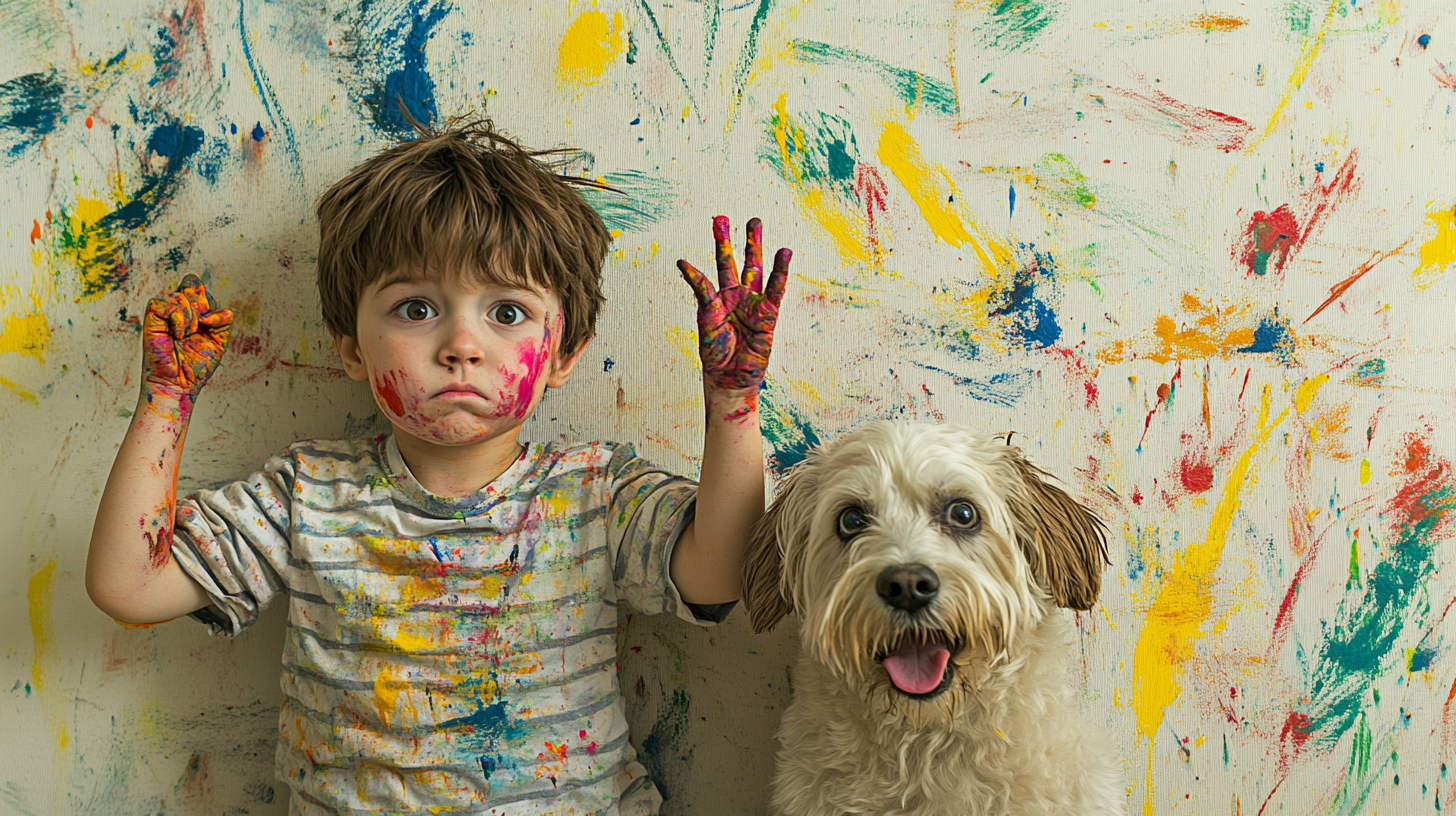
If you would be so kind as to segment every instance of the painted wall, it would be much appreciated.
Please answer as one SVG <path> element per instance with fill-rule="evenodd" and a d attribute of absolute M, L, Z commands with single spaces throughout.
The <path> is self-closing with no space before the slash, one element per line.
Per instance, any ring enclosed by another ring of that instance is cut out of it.
<path fill-rule="evenodd" d="M 282 608 L 237 641 L 212 640 L 197 623 L 121 629 L 88 604 L 81 581 L 92 513 L 137 390 L 138 319 L 148 298 L 195 271 L 238 316 L 231 352 L 198 410 L 184 460 L 184 489 L 238 477 L 295 438 L 368 433 L 380 426 L 365 392 L 342 377 L 313 298 L 314 198 L 345 170 L 406 131 L 394 97 L 428 120 L 485 108 L 528 144 L 586 149 L 585 170 L 630 193 L 595 201 L 619 237 L 607 273 L 611 309 L 576 379 L 549 398 L 528 429 L 534 438 L 628 439 L 662 462 L 692 473 L 701 433 L 690 298 L 671 261 L 710 259 L 709 217 L 765 218 L 769 243 L 797 251 L 764 408 L 775 473 L 816 443 L 875 416 L 966 422 L 989 431 L 1015 430 L 1030 454 L 1110 523 L 1113 558 L 1101 606 L 1081 618 L 1079 672 L 1089 715 L 1120 738 L 1131 813 L 1435 813 L 1456 801 L 1456 580 L 1451 520 L 1456 509 L 1452 273 L 1456 255 L 1456 14 L 1447 0 L 801 2 L 610 0 L 577 3 L 4 1 L 0 3 L 0 457 L 0 734 L 0 813 L 286 813 L 286 792 L 272 777 Z M 643 752 L 676 813 L 761 813 L 776 723 L 792 684 L 788 635 L 751 638 L 738 614 L 715 632 L 639 616 L 626 623 L 621 674 Z"/>

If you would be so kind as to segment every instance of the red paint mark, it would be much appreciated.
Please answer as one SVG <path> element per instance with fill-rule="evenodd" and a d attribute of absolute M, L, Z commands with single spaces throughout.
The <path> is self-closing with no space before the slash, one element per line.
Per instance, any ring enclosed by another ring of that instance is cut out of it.
<path fill-rule="evenodd" d="M 1131 118 L 1156 126 L 1155 132 L 1181 144 L 1197 148 L 1214 148 L 1229 152 L 1242 148 L 1254 128 L 1246 121 L 1218 111 L 1195 107 L 1153 89 L 1142 92 L 1108 86 L 1109 90 L 1138 104 Z"/>
<path fill-rule="evenodd" d="M 1393 250 L 1382 253 L 1378 252 L 1374 254 L 1348 277 L 1330 287 L 1330 296 L 1317 307 L 1302 323 L 1307 323 L 1343 295 L 1357 281 L 1377 265 L 1387 259 L 1401 252 L 1412 240 L 1408 239 L 1399 246 Z"/>
<path fill-rule="evenodd" d="M 1272 212 L 1256 211 L 1245 230 L 1242 241 L 1243 245 L 1238 258 L 1250 274 L 1265 276 L 1269 271 L 1282 272 L 1292 250 L 1297 247 L 1300 233 L 1295 217 L 1287 205 L 1281 205 Z"/>
<path fill-rule="evenodd" d="M 594 757 L 597 749 L 597 744 L 595 741 L 591 741 L 585 748 L 587 754 Z"/>
<path fill-rule="evenodd" d="M 1449 89 L 1456 90 L 1456 74 L 1447 71 L 1443 63 L 1438 62 L 1439 70 L 1434 68 L 1430 71 L 1441 86 Z"/>
<path fill-rule="evenodd" d="M 1278 775 L 1277 780 L 1257 813 L 1263 814 L 1270 801 L 1289 774 L 1290 766 L 1307 743 L 1311 736 L 1310 730 L 1312 723 L 1308 715 L 1298 712 L 1291 712 L 1286 719 L 1280 734 L 1280 757 L 1278 763 Z"/>
<path fill-rule="evenodd" d="M 1303 231 L 1296 243 L 1301 246 L 1320 229 L 1331 212 L 1345 200 L 1359 191 L 1359 180 L 1356 174 L 1357 151 L 1351 150 L 1333 174 L 1329 183 L 1324 185 L 1316 184 L 1302 196 L 1302 203 L 1305 210 L 1300 220 L 1304 223 Z"/>
<path fill-rule="evenodd" d="M 174 533 L 169 525 L 157 531 L 155 535 L 149 531 L 144 531 L 143 535 L 148 544 L 149 561 L 153 567 L 159 569 L 167 564 L 170 559 L 170 553 L 174 539 Z"/>
<path fill-rule="evenodd" d="M 1204 459 L 1194 460 L 1186 457 L 1180 462 L 1179 471 L 1179 478 L 1185 489 L 1192 493 L 1200 494 L 1208 491 L 1213 486 L 1213 465 Z"/>
<path fill-rule="evenodd" d="M 374 381 L 375 391 L 390 412 L 398 417 L 402 417 L 406 414 L 403 401 L 397 390 L 395 381 L 398 376 L 396 372 L 392 372 L 381 377 L 376 377 Z"/>
<path fill-rule="evenodd" d="M 41 236 L 41 228 L 38 219 L 33 219 L 33 228 L 29 236 L 32 244 L 34 244 Z"/>
<path fill-rule="evenodd" d="M 547 740 L 544 744 L 547 750 L 553 757 L 557 758 L 562 762 L 566 761 L 567 746 L 564 742 L 559 745 L 555 745 Z M 545 755 L 538 755 L 538 758 L 543 758 Z"/>
<path fill-rule="evenodd" d="M 262 349 L 262 337 L 255 335 L 248 336 L 240 336 L 234 339 L 232 344 L 232 348 L 236 353 L 245 355 L 258 354 Z"/>
<path fill-rule="evenodd" d="M 94 126 L 94 121 L 92 117 L 88 116 L 85 120 L 85 125 L 88 129 L 92 129 Z"/>
<path fill-rule="evenodd" d="M 883 213 L 887 210 L 886 201 L 888 194 L 888 187 L 874 166 L 866 164 L 857 164 L 855 168 L 854 193 L 864 205 L 868 232 L 872 238 L 876 234 L 876 211 Z"/>
<path fill-rule="evenodd" d="M 1134 504 L 1140 506 L 1142 503 L 1144 498 L 1139 487 L 1135 485 L 1131 494 L 1131 498 Z"/>
<path fill-rule="evenodd" d="M 1251 372 L 1251 367 L 1246 372 L 1238 399 L 1241 402 L 1243 398 Z"/>
<path fill-rule="evenodd" d="M 1175 385 L 1181 377 L 1181 365 L 1168 383 L 1159 384 L 1156 392 L 1158 400 L 1148 414 L 1145 420 L 1145 427 L 1139 442 L 1139 448 L 1147 434 L 1153 417 L 1159 407 L 1163 405 L 1172 394 Z"/>

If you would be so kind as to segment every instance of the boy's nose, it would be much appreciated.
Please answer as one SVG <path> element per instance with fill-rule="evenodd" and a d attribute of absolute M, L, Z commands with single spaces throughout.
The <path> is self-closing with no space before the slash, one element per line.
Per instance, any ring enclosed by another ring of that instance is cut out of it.
<path fill-rule="evenodd" d="M 439 361 L 448 367 L 472 365 L 479 365 L 483 360 L 483 348 L 475 332 L 462 323 L 456 323 L 453 331 L 442 345 L 439 352 Z"/>

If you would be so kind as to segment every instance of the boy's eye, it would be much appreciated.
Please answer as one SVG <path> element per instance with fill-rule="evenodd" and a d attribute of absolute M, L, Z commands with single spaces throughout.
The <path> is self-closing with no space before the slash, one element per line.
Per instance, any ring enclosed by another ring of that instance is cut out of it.
<path fill-rule="evenodd" d="M 394 310 L 395 315 L 410 321 L 423 321 L 438 315 L 437 311 L 427 302 L 422 300 L 410 300 L 403 303 Z"/>
<path fill-rule="evenodd" d="M 527 317 L 526 311 L 519 305 L 512 303 L 502 303 L 493 307 L 489 315 L 495 322 L 510 326 L 516 325 L 525 321 Z"/>

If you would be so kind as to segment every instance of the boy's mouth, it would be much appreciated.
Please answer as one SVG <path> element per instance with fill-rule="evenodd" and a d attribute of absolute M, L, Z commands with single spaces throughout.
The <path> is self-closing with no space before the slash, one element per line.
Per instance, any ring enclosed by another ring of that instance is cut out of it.
<path fill-rule="evenodd" d="M 465 383 L 451 383 L 435 395 L 436 398 L 444 398 L 448 399 L 463 398 L 484 398 L 484 394 L 479 389 L 472 385 Z"/>

